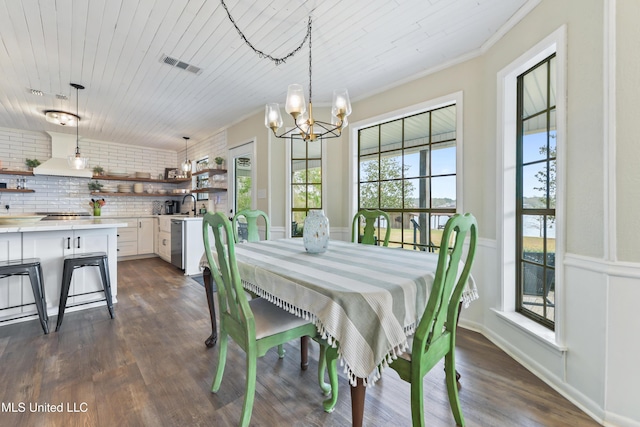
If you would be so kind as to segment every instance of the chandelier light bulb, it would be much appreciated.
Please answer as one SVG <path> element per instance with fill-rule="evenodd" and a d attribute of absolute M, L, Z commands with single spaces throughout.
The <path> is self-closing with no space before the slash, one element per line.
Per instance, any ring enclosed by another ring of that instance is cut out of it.
<path fill-rule="evenodd" d="M 283 120 L 280 111 L 279 105 L 276 103 L 271 103 L 266 105 L 265 110 L 265 126 L 271 129 L 275 132 L 283 125 Z"/>
<path fill-rule="evenodd" d="M 291 84 L 288 88 L 287 98 L 286 102 L 285 111 L 296 119 L 298 115 L 305 113 L 306 109 L 305 100 L 302 85 L 298 84 Z"/>
<path fill-rule="evenodd" d="M 333 95 L 333 101 L 332 114 L 337 117 L 345 117 L 351 114 L 351 106 L 347 89 L 340 89 L 338 90 L 334 90 Z"/>

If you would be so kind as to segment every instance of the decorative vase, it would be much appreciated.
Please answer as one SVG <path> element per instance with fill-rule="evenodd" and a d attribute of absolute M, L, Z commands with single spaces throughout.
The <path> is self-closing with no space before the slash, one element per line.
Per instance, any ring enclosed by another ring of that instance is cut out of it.
<path fill-rule="evenodd" d="M 93 210 L 93 215 L 96 216 L 100 216 L 101 214 L 101 208 L 99 207 L 94 207 Z"/>
<path fill-rule="evenodd" d="M 308 253 L 323 253 L 327 250 L 329 239 L 329 220 L 325 215 L 323 210 L 310 210 L 304 221 L 303 238 L 304 247 Z"/>

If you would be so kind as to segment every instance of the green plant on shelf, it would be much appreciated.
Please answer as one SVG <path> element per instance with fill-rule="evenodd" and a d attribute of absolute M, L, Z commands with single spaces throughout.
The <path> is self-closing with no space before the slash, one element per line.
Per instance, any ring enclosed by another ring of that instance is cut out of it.
<path fill-rule="evenodd" d="M 40 165 L 42 163 L 37 159 L 26 159 L 25 162 L 26 166 L 30 168 L 31 169 Z"/>
<path fill-rule="evenodd" d="M 104 171 L 104 168 L 98 165 L 97 165 L 93 167 L 93 174 L 96 175 L 103 175 Z"/>
<path fill-rule="evenodd" d="M 103 186 L 104 185 L 100 183 L 96 180 L 97 181 L 91 181 L 88 183 L 88 187 L 90 191 L 95 192 L 100 192 Z"/>

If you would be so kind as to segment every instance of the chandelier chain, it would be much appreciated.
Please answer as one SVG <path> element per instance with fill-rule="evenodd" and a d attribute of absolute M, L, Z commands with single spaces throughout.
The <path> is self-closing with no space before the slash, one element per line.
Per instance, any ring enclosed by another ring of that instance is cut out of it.
<path fill-rule="evenodd" d="M 312 24 L 311 17 L 309 17 L 308 28 L 309 50 L 309 101 L 311 104 L 312 100 L 312 46 L 312 41 L 311 32 Z"/>
<path fill-rule="evenodd" d="M 222 5 L 225 10 L 227 14 L 229 19 L 237 31 L 243 41 L 261 58 L 265 58 L 270 60 L 274 62 L 276 66 L 286 62 L 286 60 L 295 55 L 304 45 L 308 38 L 310 44 L 311 36 L 311 17 L 309 17 L 307 29 L 307 33 L 301 43 L 293 50 L 284 56 L 279 58 L 273 57 L 273 56 L 258 49 L 249 41 L 235 22 L 224 0 L 220 0 Z"/>

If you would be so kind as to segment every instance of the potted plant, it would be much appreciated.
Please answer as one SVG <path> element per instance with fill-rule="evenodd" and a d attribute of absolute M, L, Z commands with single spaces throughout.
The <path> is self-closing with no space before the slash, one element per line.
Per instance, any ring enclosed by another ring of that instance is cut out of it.
<path fill-rule="evenodd" d="M 223 168 L 224 158 L 222 157 L 216 157 L 214 160 L 218 169 L 222 169 Z"/>
<path fill-rule="evenodd" d="M 89 202 L 90 205 L 93 209 L 93 215 L 96 216 L 101 216 L 101 209 L 106 203 L 104 197 L 103 199 L 99 199 L 97 200 L 91 199 L 91 202 Z"/>
<path fill-rule="evenodd" d="M 42 163 L 37 159 L 26 159 L 25 162 L 26 166 L 31 170 L 35 167 L 39 166 Z"/>
<path fill-rule="evenodd" d="M 88 187 L 91 192 L 100 192 L 103 186 L 103 184 L 99 183 L 97 180 L 92 182 L 91 181 L 88 183 Z"/>
<path fill-rule="evenodd" d="M 104 173 L 104 168 L 98 165 L 97 165 L 93 167 L 93 174 L 99 176 L 103 175 Z"/>

